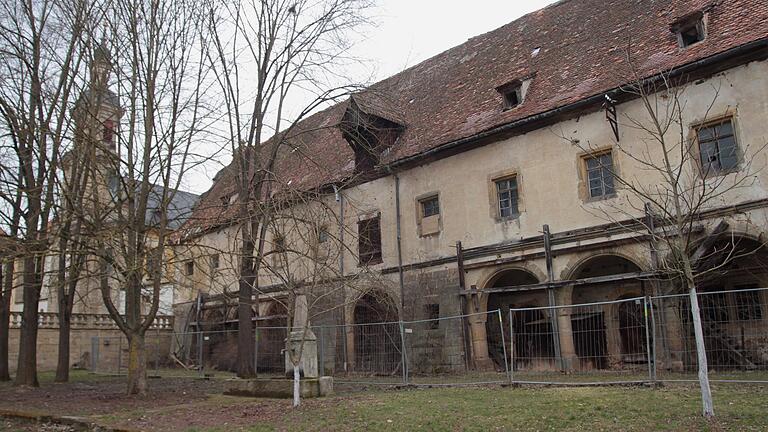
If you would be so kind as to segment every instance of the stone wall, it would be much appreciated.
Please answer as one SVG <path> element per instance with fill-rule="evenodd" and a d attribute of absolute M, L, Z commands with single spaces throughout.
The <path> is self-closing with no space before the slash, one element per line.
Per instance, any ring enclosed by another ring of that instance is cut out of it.
<path fill-rule="evenodd" d="M 108 315 L 82 314 L 74 314 L 72 320 L 72 326 L 70 334 L 70 367 L 80 368 L 102 372 L 117 372 L 127 366 L 127 355 L 128 343 L 122 333 L 114 324 Z M 40 372 L 55 370 L 57 365 L 59 329 L 57 314 L 41 313 L 37 343 L 37 367 Z M 156 359 L 159 365 L 165 363 L 169 354 L 172 331 L 172 317 L 158 317 L 155 326 L 147 332 L 148 361 L 154 366 Z M 12 313 L 9 340 L 9 364 L 12 374 L 17 367 L 21 317 L 21 313 Z"/>

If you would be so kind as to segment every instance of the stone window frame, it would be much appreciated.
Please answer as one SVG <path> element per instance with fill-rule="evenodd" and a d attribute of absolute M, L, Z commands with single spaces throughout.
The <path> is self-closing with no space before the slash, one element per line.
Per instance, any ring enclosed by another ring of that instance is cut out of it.
<path fill-rule="evenodd" d="M 523 192 L 523 176 L 518 168 L 512 168 L 491 173 L 487 179 L 489 203 L 489 214 L 492 219 L 498 223 L 518 220 L 525 211 L 525 198 Z M 516 177 L 517 189 L 517 212 L 509 216 L 502 217 L 500 212 L 498 195 L 496 182 L 507 179 Z"/>
<path fill-rule="evenodd" d="M 442 231 L 443 216 L 443 208 L 441 204 L 440 194 L 437 190 L 429 193 L 421 194 L 415 198 L 415 211 L 417 227 L 417 232 L 420 237 L 426 237 L 439 235 Z M 430 217 L 437 217 L 437 229 L 434 231 L 425 231 L 423 228 L 423 222 L 425 218 L 423 208 L 423 202 L 436 198 L 438 202 L 438 208 L 439 210 L 437 214 Z"/>
<path fill-rule="evenodd" d="M 700 177 L 704 179 L 720 177 L 741 171 L 744 160 L 744 154 L 741 144 L 741 135 L 736 110 L 729 110 L 723 114 L 702 120 L 698 120 L 691 123 L 689 129 L 689 139 L 691 144 L 689 147 L 689 156 Z M 736 153 L 737 162 L 735 167 L 723 170 L 708 172 L 704 169 L 701 158 L 701 152 L 698 133 L 700 129 L 723 123 L 730 120 L 732 128 Z"/>
<path fill-rule="evenodd" d="M 599 147 L 592 149 L 580 151 L 577 155 L 578 161 L 578 194 L 583 204 L 604 201 L 614 199 L 618 197 L 618 193 L 622 186 L 620 182 L 615 180 L 621 177 L 620 158 L 617 157 L 618 153 L 612 144 L 607 146 Z M 590 195 L 587 161 L 592 158 L 598 157 L 610 153 L 612 157 L 612 171 L 614 175 L 614 193 L 595 197 Z"/>
<path fill-rule="evenodd" d="M 184 262 L 184 272 L 185 276 L 190 277 L 194 276 L 195 270 L 195 264 L 194 259 L 189 259 Z"/>

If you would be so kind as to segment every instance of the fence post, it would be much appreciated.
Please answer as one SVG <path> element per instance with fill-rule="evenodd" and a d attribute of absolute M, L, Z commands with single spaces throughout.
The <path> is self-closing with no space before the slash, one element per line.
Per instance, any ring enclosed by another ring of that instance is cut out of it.
<path fill-rule="evenodd" d="M 256 324 L 254 327 L 254 372 L 258 377 L 258 359 L 259 349 L 258 351 L 259 343 L 259 329 L 258 320 Z M 239 328 L 238 331 L 239 333 Z"/>
<path fill-rule="evenodd" d="M 325 376 L 324 365 L 324 347 L 323 330 L 323 326 L 318 327 L 319 337 L 318 341 L 319 343 L 318 351 L 319 359 L 319 370 L 320 376 Z"/>
<path fill-rule="evenodd" d="M 499 321 L 499 326 L 501 334 L 503 351 L 504 360 L 505 368 L 505 372 L 507 376 L 507 380 L 511 383 L 511 377 L 509 365 L 507 357 L 506 341 L 504 335 L 504 329 L 501 309 L 497 309 L 497 314 Z"/>
<path fill-rule="evenodd" d="M 401 340 L 401 359 L 403 375 L 403 384 L 406 385 L 408 384 L 407 359 L 406 350 L 406 344 L 404 328 L 404 323 L 400 319 L 399 324 Z"/>
<path fill-rule="evenodd" d="M 117 362 L 117 375 L 120 375 L 122 364 L 122 336 L 117 337 L 119 341 L 118 345 Z"/>
<path fill-rule="evenodd" d="M 198 329 L 198 361 L 199 377 L 204 379 L 203 353 L 203 342 L 204 338 L 202 329 Z"/>
<path fill-rule="evenodd" d="M 343 358 L 343 367 L 345 375 L 349 374 L 348 373 L 348 368 L 347 347 L 347 336 L 348 338 L 347 329 L 347 325 L 345 321 L 342 325 L 342 334 Z"/>
<path fill-rule="evenodd" d="M 650 309 L 651 325 L 651 333 L 653 345 L 652 348 L 653 363 L 652 366 L 652 379 L 654 382 L 658 379 L 657 375 L 658 353 L 658 347 L 656 323 L 654 308 L 654 297 L 648 297 L 648 301 Z"/>
<path fill-rule="evenodd" d="M 514 381 L 515 357 L 514 335 L 513 318 L 513 311 L 511 307 L 508 312 L 509 325 L 510 335 L 510 365 L 509 369 L 510 373 L 510 383 L 511 385 Z"/>
<path fill-rule="evenodd" d="M 643 300 L 644 320 L 645 325 L 646 347 L 646 353 L 648 365 L 648 370 L 649 380 L 654 380 L 653 371 L 652 361 L 651 354 L 651 344 L 649 324 L 649 297 L 645 296 Z"/>
<path fill-rule="evenodd" d="M 91 338 L 92 344 L 92 361 L 91 368 L 94 373 L 98 373 L 99 351 L 100 340 L 99 336 L 95 336 Z"/>

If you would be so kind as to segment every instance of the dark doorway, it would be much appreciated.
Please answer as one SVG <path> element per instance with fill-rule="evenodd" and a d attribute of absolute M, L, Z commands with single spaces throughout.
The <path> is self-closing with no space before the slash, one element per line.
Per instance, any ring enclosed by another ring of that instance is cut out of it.
<path fill-rule="evenodd" d="M 401 338 L 397 310 L 390 298 L 382 293 L 371 293 L 363 296 L 357 303 L 354 310 L 354 324 L 355 352 L 354 371 L 380 375 L 392 375 L 401 370 Z"/>
<path fill-rule="evenodd" d="M 600 312 L 585 312 L 571 315 L 571 324 L 572 328 L 574 345 L 577 356 L 579 357 L 581 370 L 604 369 L 608 367 L 606 338 L 604 314 L 601 310 Z"/>

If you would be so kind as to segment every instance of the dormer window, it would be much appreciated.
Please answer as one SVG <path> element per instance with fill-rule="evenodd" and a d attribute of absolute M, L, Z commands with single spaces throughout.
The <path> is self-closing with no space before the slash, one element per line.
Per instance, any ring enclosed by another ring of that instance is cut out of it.
<path fill-rule="evenodd" d="M 523 80 L 515 80 L 497 88 L 497 91 L 503 96 L 503 109 L 507 110 L 515 108 L 523 103 L 525 99 L 527 91 L 531 81 L 531 77 Z"/>
<path fill-rule="evenodd" d="M 682 19 L 673 24 L 671 28 L 672 32 L 677 35 L 678 43 L 680 48 L 686 48 L 704 40 L 706 36 L 706 32 L 704 14 L 699 12 Z"/>

